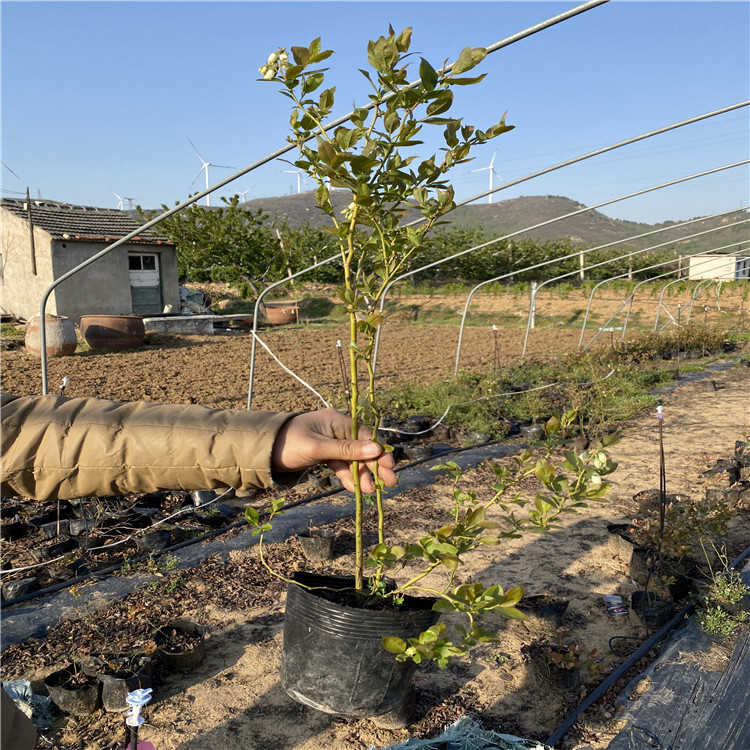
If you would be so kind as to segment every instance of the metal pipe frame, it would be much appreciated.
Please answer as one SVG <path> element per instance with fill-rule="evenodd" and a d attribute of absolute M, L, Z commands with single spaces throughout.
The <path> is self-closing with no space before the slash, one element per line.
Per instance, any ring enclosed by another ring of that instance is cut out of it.
<path fill-rule="evenodd" d="M 143 224 L 131 233 L 107 246 L 93 256 L 59 277 L 45 290 L 40 303 L 40 334 L 42 385 L 42 391 L 45 396 L 48 392 L 45 315 L 47 302 L 51 294 L 58 285 L 108 253 L 169 217 L 263 165 L 298 147 L 295 141 L 248 165 Z M 571 18 L 608 2 L 610 0 L 591 0 L 486 47 L 489 54 Z M 354 110 L 321 127 L 321 132 L 326 132 L 349 121 Z M 406 88 L 415 88 L 422 83 L 420 78 L 404 86 Z M 375 102 L 366 102 L 360 109 L 370 110 L 375 107 Z M 750 104 L 749 101 L 709 115 L 716 114 Z M 480 199 L 489 193 L 485 192 L 471 198 L 468 202 Z M 451 71 L 455 62 L 444 67 L 442 71 Z M 389 100 L 393 95 L 384 96 L 384 101 Z M 314 133 L 308 140 L 315 138 Z"/>
<path fill-rule="evenodd" d="M 260 305 L 264 296 L 273 289 L 324 265 L 341 259 L 341 255 L 337 254 L 317 263 L 268 286 L 259 294 L 254 307 L 251 352 L 250 370 L 248 386 L 247 410 L 250 410 L 252 401 L 257 343 L 257 328 L 259 316 Z"/>
<path fill-rule="evenodd" d="M 628 311 L 623 326 L 621 340 L 624 342 L 631 309 L 636 290 L 642 285 L 670 275 L 679 272 L 679 269 L 674 269 L 665 273 L 643 280 L 636 285 L 629 296 L 624 300 L 620 306 L 604 325 L 600 327 L 599 331 L 588 343 L 583 349 L 584 353 L 589 348 L 600 334 L 617 316 L 624 307 L 628 304 Z M 623 278 L 629 274 L 621 274 L 609 278 L 601 282 L 595 286 L 590 295 L 587 310 L 587 318 L 593 296 L 597 288 L 603 284 Z M 739 242 L 711 249 L 714 251 L 736 246 L 745 243 Z M 586 321 L 585 318 L 579 342 L 579 352 L 581 349 Z M 665 262 L 659 265 L 664 265 L 675 262 L 673 260 Z M 700 251 L 692 255 L 698 255 L 706 251 Z M 683 257 L 694 257 L 691 255 Z"/>
<path fill-rule="evenodd" d="M 640 253 L 658 249 L 658 248 L 684 241 L 742 224 L 748 223 L 750 219 L 739 221 L 729 225 L 717 227 L 663 243 L 658 244 L 653 246 L 590 266 L 589 268 L 605 265 L 610 262 L 624 259 Z M 595 291 L 603 284 L 613 280 L 619 279 L 629 275 L 629 272 L 610 277 L 596 284 L 591 291 L 585 315 L 579 340 L 579 351 L 581 346 L 590 311 L 591 305 Z M 639 269 L 639 272 L 657 267 L 664 264 L 658 264 L 656 265 Z M 698 251 L 682 257 L 692 257 L 706 251 Z M 571 274 L 566 274 L 547 281 L 554 281 Z M 675 262 L 675 259 L 670 259 L 669 263 Z"/>
<path fill-rule="evenodd" d="M 396 283 L 415 274 L 450 261 L 472 252 L 482 249 L 500 241 L 505 240 L 531 230 L 622 200 L 685 181 L 716 172 L 750 163 L 750 159 L 703 172 L 639 191 L 572 212 L 567 214 L 488 241 L 404 273 L 391 280 L 382 290 L 378 311 L 383 312 L 387 293 L 390 288 Z M 665 130 L 663 129 L 616 144 L 609 148 L 594 152 L 580 158 L 586 158 L 633 142 Z M 373 350 L 372 366 L 375 371 L 379 348 L 381 328 L 378 329 Z M 667 129 L 678 127 L 721 112 L 717 111 L 703 116 L 676 124 Z M 507 183 L 494 191 L 499 190 L 546 172 L 542 171 L 512 183 Z M 739 105 L 734 105 L 731 109 L 741 106 L 747 106 L 750 101 Z M 547 171 L 559 168 L 564 165 L 558 165 Z M 519 269 L 516 273 L 530 269 Z"/>
<path fill-rule="evenodd" d="M 676 239 L 637 251 L 632 252 L 585 267 L 583 270 L 588 270 L 631 257 L 644 252 L 690 239 L 741 224 L 750 223 L 750 219 L 740 221 L 732 224 L 715 228 Z M 578 269 L 546 280 L 539 285 L 540 287 L 567 277 L 578 274 Z M 672 259 L 668 261 L 639 269 L 640 272 L 661 266 L 675 261 Z M 526 334 L 522 354 L 522 358 L 525 354 L 529 334 L 530 326 L 527 322 Z M 594 290 L 599 286 L 607 281 L 603 281 L 595 286 Z M 589 311 L 587 308 L 587 314 L 584 320 L 584 328 Z M 620 276 L 627 276 L 627 273 Z"/>
<path fill-rule="evenodd" d="M 635 285 L 627 301 L 628 305 L 628 309 L 623 326 L 623 331 L 621 339 L 624 343 L 626 337 L 626 333 L 635 292 L 642 285 L 670 275 L 673 273 L 679 273 L 681 269 L 676 269 L 650 278 L 642 281 Z M 708 261 L 702 261 L 695 265 L 702 265 L 702 263 Z M 739 256 L 744 259 L 750 256 Z M 613 319 L 611 317 L 610 320 L 606 325 Z"/>
<path fill-rule="evenodd" d="M 664 295 L 667 290 L 667 288 L 683 280 L 681 279 L 675 279 L 674 281 L 670 281 L 669 284 L 665 284 L 659 296 L 659 303 L 656 309 L 656 317 L 654 320 L 654 330 L 657 331 L 659 324 L 659 319 L 664 302 Z M 665 323 L 659 330 L 664 330 L 670 323 Z M 737 242 L 736 245 L 744 245 L 744 242 Z M 722 250 L 725 248 L 718 247 L 713 250 Z"/>
<path fill-rule="evenodd" d="M 470 302 L 475 292 L 484 285 L 511 277 L 517 274 L 567 260 L 580 255 L 648 236 L 732 213 L 737 211 L 733 209 L 710 216 L 694 219 L 659 229 L 585 249 L 573 253 L 536 264 L 481 282 L 470 291 L 466 301 L 459 330 L 459 337 L 454 368 L 454 374 L 458 374 L 458 369 L 464 328 Z M 529 326 L 533 325 L 534 296 L 530 301 L 530 309 Z"/>
<path fill-rule="evenodd" d="M 661 293 L 659 303 L 657 309 L 657 313 L 655 318 L 654 331 L 657 330 L 660 314 L 663 304 L 663 299 L 667 288 L 672 285 L 681 281 L 681 279 L 677 279 L 673 281 L 666 284 Z M 663 330 L 670 323 L 666 323 L 660 330 Z M 726 248 L 715 248 L 713 251 L 721 250 Z M 743 242 L 734 243 L 735 245 L 742 244 L 746 244 Z M 694 300 L 691 300 L 691 307 Z M 696 286 L 700 287 L 700 284 Z M 689 317 L 688 320 L 689 323 Z"/>
<path fill-rule="evenodd" d="M 713 278 L 708 280 L 703 280 L 697 284 L 692 296 L 690 302 L 688 306 L 688 314 L 686 322 L 686 325 L 689 325 L 692 314 L 692 310 L 696 299 L 715 282 L 719 283 L 717 278 Z M 701 289 L 701 285 L 703 281 L 707 281 L 703 289 Z"/>
<path fill-rule="evenodd" d="M 706 172 L 699 173 L 655 186 L 587 207 L 524 229 L 497 239 L 505 239 L 527 231 L 559 221 L 566 218 L 593 210 L 612 203 L 679 183 L 700 177 L 713 172 L 715 170 L 710 170 Z M 501 280 L 510 276 L 563 260 L 579 255 L 583 252 L 588 252 L 608 245 L 603 245 L 598 248 L 591 248 L 585 251 L 579 251 L 560 258 L 550 260 L 543 263 L 516 270 L 511 274 L 506 274 L 490 279 L 484 281 L 471 290 L 465 305 L 459 335 L 454 373 L 457 374 L 460 358 L 463 330 L 468 309 L 472 296 L 480 287 L 493 282 Z M 741 163 L 731 164 L 715 169 L 719 171 L 740 165 Z M 625 240 L 618 240 L 617 242 L 607 244 L 620 244 Z M 581 269 L 579 269 L 573 273 L 580 273 Z M 589 267 L 592 268 L 600 264 L 596 264 Z M 543 281 L 542 285 L 548 283 Z M 528 326 L 527 328 L 527 339 L 528 337 Z M 564 274 L 567 276 L 572 274 Z"/>

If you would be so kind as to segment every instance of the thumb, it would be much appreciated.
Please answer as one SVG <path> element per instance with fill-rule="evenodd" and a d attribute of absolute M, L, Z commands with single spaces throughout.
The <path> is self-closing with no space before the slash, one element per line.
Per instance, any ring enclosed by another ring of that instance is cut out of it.
<path fill-rule="evenodd" d="M 355 461 L 368 460 L 376 458 L 382 453 L 382 447 L 373 441 L 343 440 L 327 440 L 324 445 L 325 455 L 322 460 L 336 459 L 348 461 Z"/>

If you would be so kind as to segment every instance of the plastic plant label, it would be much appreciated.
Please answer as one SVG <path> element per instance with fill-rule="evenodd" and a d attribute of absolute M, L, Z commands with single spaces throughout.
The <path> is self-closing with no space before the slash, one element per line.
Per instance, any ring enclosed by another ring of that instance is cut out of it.
<path fill-rule="evenodd" d="M 622 615 L 628 613 L 628 607 L 624 603 L 621 596 L 616 595 L 605 595 L 604 597 L 607 610 L 607 613 L 613 615 Z"/>

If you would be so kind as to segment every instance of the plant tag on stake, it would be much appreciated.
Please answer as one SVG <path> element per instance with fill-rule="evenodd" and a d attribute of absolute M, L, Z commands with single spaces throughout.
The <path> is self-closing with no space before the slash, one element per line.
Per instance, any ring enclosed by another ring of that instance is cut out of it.
<path fill-rule="evenodd" d="M 138 727 L 146 721 L 141 714 L 142 709 L 151 699 L 152 688 L 146 688 L 144 689 L 137 689 L 127 694 L 126 701 L 130 707 L 126 713 L 126 724 L 131 730 L 131 738 L 135 743 L 135 747 L 132 747 L 132 742 L 128 743 L 126 750 L 156 750 L 151 742 L 138 740 L 137 735 Z"/>

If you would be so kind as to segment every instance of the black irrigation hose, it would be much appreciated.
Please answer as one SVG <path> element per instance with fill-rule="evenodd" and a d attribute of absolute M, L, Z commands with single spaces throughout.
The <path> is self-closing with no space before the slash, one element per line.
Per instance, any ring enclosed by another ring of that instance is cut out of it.
<path fill-rule="evenodd" d="M 70 587 L 90 579 L 102 578 L 122 569 L 126 563 L 122 562 L 115 565 L 57 583 L 51 586 L 28 593 L 10 600 L 0 601 L 0 611 L 5 608 L 50 594 Z M 247 525 L 247 521 L 242 520 L 171 546 L 157 552 L 145 554 L 127 561 L 130 565 L 169 553 L 192 545 L 241 527 Z M 396 473 L 432 459 L 448 455 L 452 455 L 474 449 L 499 443 L 499 441 L 488 441 L 481 444 L 446 451 L 407 463 L 395 469 Z M 285 509 L 307 504 L 316 500 L 339 493 L 344 488 L 335 488 L 293 502 L 285 505 Z M 261 517 L 268 515 L 268 511 L 261 513 Z"/>
<path fill-rule="evenodd" d="M 590 693 L 580 705 L 572 712 L 546 741 L 546 745 L 553 747 L 563 738 L 576 722 L 579 716 L 605 695 L 612 685 L 617 680 L 675 627 L 679 624 L 682 619 L 691 615 L 695 608 L 695 603 L 686 606 L 659 630 L 655 633 Z M 729 568 L 735 568 L 746 558 L 750 555 L 750 546 L 730 564 Z"/>

